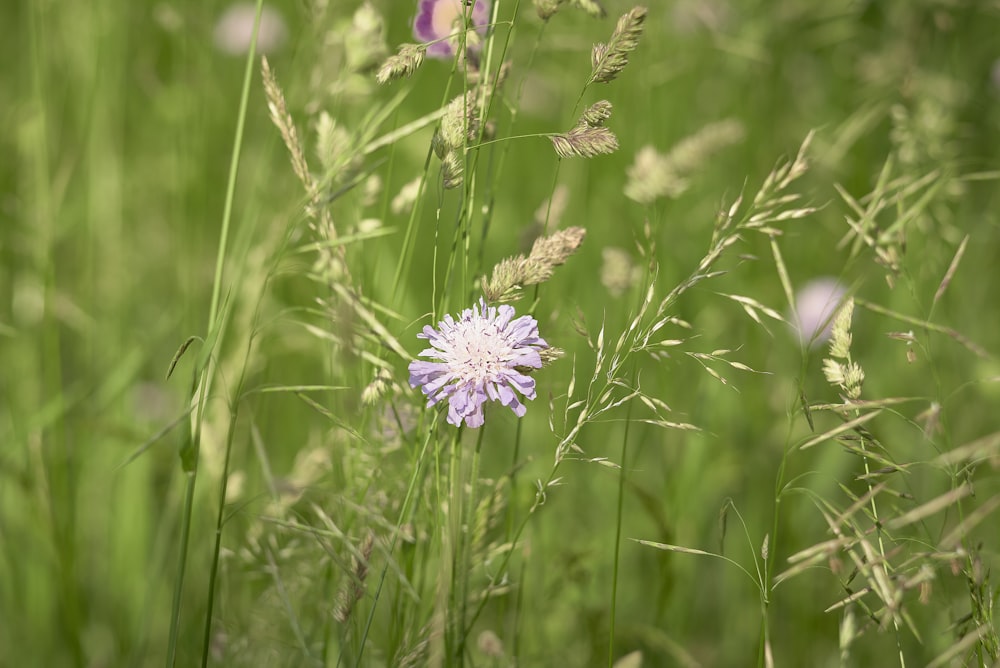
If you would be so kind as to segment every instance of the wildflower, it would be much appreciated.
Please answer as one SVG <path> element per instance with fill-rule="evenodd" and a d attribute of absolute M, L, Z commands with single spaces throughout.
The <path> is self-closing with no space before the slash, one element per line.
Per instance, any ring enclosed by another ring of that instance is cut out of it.
<path fill-rule="evenodd" d="M 231 4 L 219 19 L 214 28 L 214 41 L 217 49 L 229 55 L 242 55 L 248 51 L 251 43 L 256 17 L 256 8 L 254 4 L 247 2 Z M 265 54 L 276 52 L 285 42 L 287 35 L 287 29 L 282 15 L 273 7 L 265 5 L 262 10 L 257 38 L 256 53 Z"/>
<path fill-rule="evenodd" d="M 514 319 L 515 309 L 507 304 L 490 308 L 481 297 L 479 304 L 463 311 L 458 322 L 449 314 L 434 328 L 426 326 L 418 338 L 428 339 L 432 346 L 419 355 L 442 361 L 434 362 L 415 360 L 409 365 L 411 387 L 420 387 L 429 400 L 427 406 L 431 406 L 447 398 L 449 405 L 447 422 L 459 427 L 463 420 L 472 429 L 484 424 L 483 404 L 488 400 L 497 401 L 510 408 L 519 418 L 525 414 L 526 408 L 519 400 L 517 392 L 529 400 L 536 397 L 534 380 L 521 372 L 527 368 L 540 368 L 542 364 L 540 351 L 550 346 L 539 336 L 536 319 L 526 315 Z"/>
<path fill-rule="evenodd" d="M 474 44 L 485 35 L 490 16 L 490 7 L 487 0 L 475 0 L 470 10 L 468 6 L 474 0 L 420 0 L 418 14 L 414 23 L 414 35 L 416 39 L 425 42 L 435 42 L 427 46 L 427 55 L 431 57 L 450 58 L 456 54 L 458 40 L 456 29 L 460 31 L 464 26 L 465 18 L 469 17 L 475 32 L 469 32 L 466 38 L 468 48 L 475 48 Z"/>
<path fill-rule="evenodd" d="M 835 278 L 825 277 L 808 282 L 796 294 L 795 314 L 794 321 L 800 341 L 804 344 L 811 345 L 824 342 L 830 338 L 832 319 L 843 299 L 846 291 Z"/>

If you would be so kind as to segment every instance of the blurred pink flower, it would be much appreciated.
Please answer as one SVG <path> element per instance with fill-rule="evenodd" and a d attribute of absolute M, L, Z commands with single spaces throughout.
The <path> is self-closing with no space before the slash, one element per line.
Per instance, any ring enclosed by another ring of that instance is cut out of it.
<path fill-rule="evenodd" d="M 795 295 L 795 309 L 793 324 L 802 343 L 806 345 L 815 345 L 825 341 L 830 337 L 831 321 L 847 290 L 833 277 L 822 277 L 806 283 Z"/>
<path fill-rule="evenodd" d="M 414 37 L 421 42 L 435 42 L 427 47 L 427 56 L 441 58 L 450 58 L 455 55 L 458 42 L 458 36 L 467 14 L 479 37 L 485 36 L 490 16 L 490 6 L 488 0 L 475 0 L 470 10 L 466 4 L 471 4 L 473 0 L 419 0 L 419 11 L 414 23 Z M 468 49 L 474 50 L 479 47 L 473 43 L 473 32 L 467 38 Z"/>
<path fill-rule="evenodd" d="M 256 5 L 251 2 L 231 4 L 219 18 L 214 28 L 214 44 L 221 52 L 231 55 L 245 54 L 250 47 L 256 15 Z M 284 20 L 279 12 L 272 7 L 265 5 L 262 10 L 256 50 L 258 54 L 268 54 L 276 51 L 286 42 L 287 30 Z"/>

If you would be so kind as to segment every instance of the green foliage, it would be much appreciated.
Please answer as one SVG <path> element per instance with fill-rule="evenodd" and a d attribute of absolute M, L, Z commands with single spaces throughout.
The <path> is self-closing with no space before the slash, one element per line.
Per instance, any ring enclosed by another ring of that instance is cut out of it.
<path fill-rule="evenodd" d="M 431 59 L 409 32 L 414 8 L 401 0 L 283 3 L 290 41 L 262 59 L 225 56 L 208 39 L 216 16 L 203 2 L 55 4 L 44 0 L 0 7 L 7 67 L 0 79 L 8 131 L 0 136 L 0 399 L 0 665 L 523 665 L 994 665 L 1000 657 L 1000 628 L 994 616 L 1000 499 L 1000 312 L 996 300 L 1000 246 L 1000 87 L 995 48 L 1000 12 L 988 2 L 679 1 L 639 7 L 591 2 L 496 2 L 491 30 L 452 62 Z M 532 376 L 538 393 L 523 419 L 490 402 L 482 429 L 456 428 L 408 382 L 407 366 L 427 345 L 415 335 L 485 296 L 533 315 L 549 348 Z M 824 305 L 809 331 L 797 288 L 823 274 L 836 278 L 846 295 Z"/>

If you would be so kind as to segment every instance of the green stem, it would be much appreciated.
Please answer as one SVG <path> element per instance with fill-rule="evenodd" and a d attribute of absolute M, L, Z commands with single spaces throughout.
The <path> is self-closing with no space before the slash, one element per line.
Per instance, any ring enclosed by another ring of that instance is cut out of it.
<path fill-rule="evenodd" d="M 167 668 L 172 668 L 176 659 L 176 647 L 179 623 L 180 601 L 186 569 L 188 539 L 193 515 L 193 497 L 197 474 L 197 465 L 200 454 L 200 438 L 206 404 L 209 395 L 214 367 L 212 363 L 212 350 L 217 348 L 223 336 L 224 318 L 219 317 L 225 260 L 227 253 L 233 206 L 251 83 L 253 75 L 257 37 L 263 4 L 263 0 L 257 0 L 255 23 L 247 58 L 230 166 L 214 275 L 212 294 L 208 321 L 211 334 L 206 338 L 212 345 L 203 354 L 200 380 L 192 394 L 198 401 L 197 416 L 191 441 L 181 452 L 182 466 L 188 475 L 185 503 L 182 520 L 182 538 L 180 548 L 177 579 L 175 583 L 167 658 Z M 208 603 L 209 613 L 205 626 L 210 626 L 213 594 L 210 590 Z M 207 659 L 203 654 L 203 666 Z M 223 472 L 224 481 L 227 475 Z"/>
<path fill-rule="evenodd" d="M 625 425 L 622 441 L 619 476 L 613 568 L 608 649 L 608 667 L 612 667 L 614 663 L 614 642 L 616 626 L 616 608 L 619 576 L 620 558 L 620 550 L 625 486 L 627 473 L 627 450 L 633 405 L 633 401 L 629 401 L 627 405 Z M 633 370 L 633 385 L 638 372 Z"/>
<path fill-rule="evenodd" d="M 461 662 L 460 644 L 458 636 L 464 633 L 464 628 L 459 622 L 453 619 L 454 611 L 462 609 L 460 598 L 462 588 L 457 580 L 463 542 L 462 531 L 464 506 L 461 496 L 461 444 L 459 436 L 460 432 L 456 432 L 456 436 L 451 445 L 451 455 L 448 473 L 449 483 L 449 496 L 447 516 L 450 524 L 448 533 L 451 544 L 451 561 L 449 591 L 449 600 L 445 630 L 447 657 L 457 656 Z"/>
<path fill-rule="evenodd" d="M 214 597 L 221 547 L 222 530 L 224 522 L 224 512 L 228 487 L 228 473 L 238 413 L 239 399 L 241 395 L 245 375 L 246 363 L 235 395 L 237 403 L 231 408 L 230 421 L 227 435 L 223 467 L 219 484 L 219 496 L 214 546 L 208 586 L 208 600 L 204 628 L 202 658 L 202 667 L 207 666 L 211 643 L 212 617 L 214 606 Z M 252 343 L 252 337 L 248 347 L 247 357 L 249 357 L 249 347 Z"/>
<path fill-rule="evenodd" d="M 387 574 L 389 568 L 388 561 L 393 555 L 402 528 L 408 520 L 412 498 L 420 475 L 429 445 L 437 430 L 438 412 L 429 428 L 408 485 L 407 491 L 402 504 L 394 532 L 386 555 L 387 563 L 382 569 L 377 587 L 374 594 L 371 608 L 368 615 L 358 651 L 355 668 L 360 668 L 364 650 Z"/>
<path fill-rule="evenodd" d="M 479 477 L 481 448 L 484 439 L 485 425 L 479 431 L 476 447 L 474 452 L 470 482 L 471 486 L 465 511 L 460 519 L 460 530 L 462 558 L 462 574 L 459 605 L 460 615 L 457 626 L 461 633 L 458 640 L 457 655 L 459 665 L 462 665 L 465 647 L 465 642 L 468 632 L 466 625 L 469 582 L 469 577 L 471 569 L 471 554 L 469 537 L 474 535 L 478 497 Z"/>
<path fill-rule="evenodd" d="M 183 516 L 184 520 L 181 525 L 180 552 L 178 567 L 178 571 L 174 585 L 168 641 L 166 666 L 170 668 L 175 665 L 181 598 L 186 567 L 186 557 L 189 540 L 195 482 L 195 471 L 186 473 L 187 484 L 185 490 Z"/>

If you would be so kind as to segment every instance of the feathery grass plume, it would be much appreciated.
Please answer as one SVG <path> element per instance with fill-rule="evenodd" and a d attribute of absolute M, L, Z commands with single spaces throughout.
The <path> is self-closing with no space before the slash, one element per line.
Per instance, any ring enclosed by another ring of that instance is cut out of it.
<path fill-rule="evenodd" d="M 443 187 L 446 189 L 453 189 L 461 186 L 464 181 L 464 165 L 462 157 L 459 152 L 455 150 L 451 150 L 444 154 L 441 159 L 442 165 L 441 170 Z"/>
<path fill-rule="evenodd" d="M 851 360 L 850 351 L 852 340 L 851 328 L 854 305 L 853 298 L 848 298 L 838 312 L 833 322 L 830 341 L 830 357 L 824 360 L 823 370 L 828 383 L 840 387 L 848 399 L 853 400 L 860 398 L 862 384 L 864 380 L 864 373 L 861 366 Z M 840 363 L 837 359 L 845 360 Z"/>
<path fill-rule="evenodd" d="M 284 96 L 274 76 L 266 57 L 262 57 L 261 69 L 264 89 L 271 118 L 274 125 L 278 128 L 284 143 L 290 153 L 293 171 L 306 189 L 311 194 L 313 183 L 299 138 L 291 115 L 288 111 Z"/>
<path fill-rule="evenodd" d="M 354 148 L 350 133 L 326 112 L 322 111 L 316 121 L 316 142 L 315 153 L 324 171 L 321 182 L 327 184 L 331 182 L 341 174 L 353 172 L 360 168 L 362 162 L 361 155 Z"/>
<path fill-rule="evenodd" d="M 616 247 L 610 246 L 602 249 L 602 264 L 600 274 L 601 283 L 608 291 L 610 295 L 616 298 L 620 297 L 633 286 L 637 283 L 642 273 L 642 268 L 634 263 L 629 253 L 623 249 Z"/>
<path fill-rule="evenodd" d="M 569 0 L 569 4 L 570 4 L 584 11 L 591 16 L 595 18 L 604 18 L 606 15 L 606 11 L 599 1 L 595 0 Z"/>
<path fill-rule="evenodd" d="M 344 39 L 344 52 L 348 69 L 353 72 L 367 72 L 374 68 L 385 59 L 388 53 L 388 48 L 385 41 L 385 27 L 383 18 L 379 12 L 374 8 L 369 0 L 365 0 L 361 6 L 356 10 L 352 18 L 350 30 L 346 32 Z"/>
<path fill-rule="evenodd" d="M 582 114 L 578 125 L 586 125 L 590 127 L 601 127 L 610 118 L 612 110 L 612 104 L 606 100 L 600 100 L 586 109 Z"/>
<path fill-rule="evenodd" d="M 366 589 L 365 582 L 369 569 L 369 562 L 374 546 L 374 532 L 368 531 L 356 555 L 352 558 L 353 564 L 353 569 L 345 586 L 340 591 L 333 615 L 336 620 L 343 624 L 349 620 L 356 603 L 364 596 Z"/>
<path fill-rule="evenodd" d="M 593 104 L 584 111 L 575 127 L 567 133 L 556 134 L 548 136 L 558 155 L 563 158 L 576 157 L 593 157 L 599 155 L 610 154 L 618 149 L 618 139 L 612 131 L 604 126 L 605 121 L 611 116 L 612 104 L 604 99 Z"/>
<path fill-rule="evenodd" d="M 509 478 L 502 478 L 495 482 L 488 480 L 473 481 L 473 484 L 480 484 L 492 486 L 490 493 L 485 495 L 479 500 L 469 526 L 469 554 L 473 563 L 482 563 L 488 556 L 490 546 L 498 536 L 497 528 L 501 526 L 507 507 L 507 500 L 510 495 Z M 474 596 L 479 596 L 479 592 L 475 592 Z"/>
<path fill-rule="evenodd" d="M 262 58 L 261 71 L 265 94 L 272 121 L 278 129 L 290 154 L 293 170 L 305 189 L 308 200 L 306 211 L 310 219 L 309 225 L 320 241 L 335 242 L 339 236 L 328 208 L 320 205 L 321 194 L 311 173 L 291 115 L 288 111 L 284 96 L 269 65 L 266 57 Z M 345 247 L 341 244 L 333 244 L 332 247 L 325 245 L 320 249 L 315 268 L 317 274 L 331 281 L 350 280 L 350 274 L 345 261 Z"/>
<path fill-rule="evenodd" d="M 435 152 L 441 157 L 447 152 L 453 150 L 464 150 L 469 143 L 477 141 L 484 130 L 482 119 L 490 99 L 506 81 L 510 71 L 510 62 L 502 64 L 496 74 L 473 86 L 466 92 L 455 97 L 446 106 L 434 139 Z"/>
<path fill-rule="evenodd" d="M 541 19 L 547 20 L 557 13 L 561 6 L 568 4 L 584 11 L 591 16 L 595 18 L 602 18 L 606 16 L 606 12 L 602 5 L 595 0 L 533 0 L 536 12 Z"/>
<path fill-rule="evenodd" d="M 604 127 L 595 127 L 584 126 L 575 128 L 567 133 L 553 135 L 549 137 L 557 154 L 562 158 L 579 157 L 588 158 L 612 153 L 619 148 L 617 138 L 612 131 Z"/>
<path fill-rule="evenodd" d="M 396 54 L 386 59 L 376 74 L 376 81 L 381 85 L 394 80 L 409 76 L 420 67 L 424 60 L 427 47 L 419 44 L 405 43 L 400 45 Z"/>
<path fill-rule="evenodd" d="M 464 148 L 468 142 L 475 141 L 480 132 L 479 99 L 479 91 L 477 87 L 465 93 L 454 98 L 447 106 L 444 114 L 441 119 L 439 134 L 440 145 L 446 150 L 459 150 Z"/>
<path fill-rule="evenodd" d="M 418 176 L 402 186 L 396 196 L 391 200 L 390 209 L 394 215 L 398 215 L 411 210 L 418 197 L 420 190 L 422 181 L 422 177 Z"/>
<path fill-rule="evenodd" d="M 540 356 L 542 363 L 542 368 L 543 368 L 560 359 L 565 356 L 565 351 L 560 348 L 549 346 L 551 347 L 545 349 L 540 352 Z"/>
<path fill-rule="evenodd" d="M 594 46 L 592 52 L 592 73 L 588 83 L 600 82 L 607 83 L 615 79 L 628 63 L 628 54 L 636 48 L 643 31 L 643 24 L 648 11 L 645 6 L 636 6 L 632 10 L 621 16 L 612 35 L 607 44 L 599 43 Z"/>
<path fill-rule="evenodd" d="M 556 232 L 548 237 L 541 237 L 536 240 L 528 257 L 519 255 L 505 259 L 494 267 L 491 279 L 483 281 L 483 292 L 490 302 L 508 302 L 518 300 L 522 295 L 523 287 L 542 283 L 552 276 L 554 268 L 561 265 L 578 250 L 587 232 L 582 227 L 571 227 Z"/>
<path fill-rule="evenodd" d="M 364 389 L 361 394 L 361 402 L 366 405 L 371 405 L 377 402 L 393 385 L 392 381 L 393 375 L 388 369 L 381 367 L 377 371 L 375 377 Z"/>
<path fill-rule="evenodd" d="M 509 63 L 505 63 L 499 69 L 496 75 L 476 85 L 463 94 L 457 96 L 445 107 L 440 124 L 432 138 L 432 147 L 435 153 L 442 161 L 442 179 L 446 189 L 455 188 L 462 184 L 464 179 L 464 153 L 470 142 L 476 141 L 492 126 L 488 121 L 484 129 L 482 117 L 491 97 L 504 82 L 510 70 Z"/>
<path fill-rule="evenodd" d="M 566 0 L 533 0 L 536 12 L 541 19 L 547 20 L 557 13 L 560 6 L 566 2 Z"/>
<path fill-rule="evenodd" d="M 690 186 L 690 175 L 698 170 L 718 151 L 742 140 L 745 134 L 743 125 L 734 118 L 708 124 L 679 142 L 666 154 L 661 153 L 649 144 L 638 151 L 633 165 L 628 168 L 628 181 L 624 190 L 626 197 L 643 204 L 649 204 L 661 197 L 677 198 Z"/>

